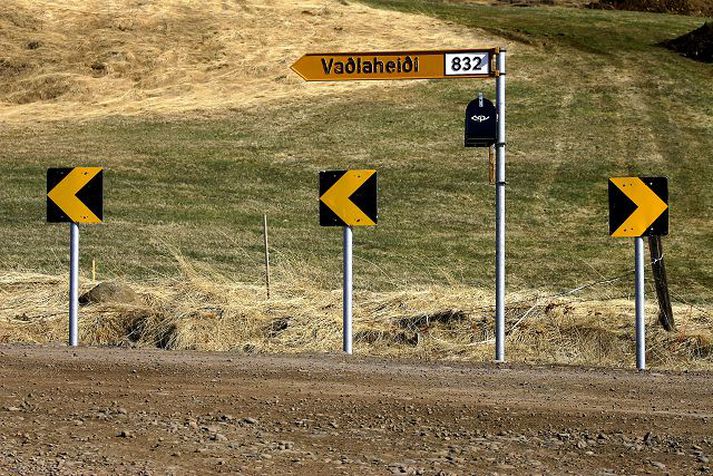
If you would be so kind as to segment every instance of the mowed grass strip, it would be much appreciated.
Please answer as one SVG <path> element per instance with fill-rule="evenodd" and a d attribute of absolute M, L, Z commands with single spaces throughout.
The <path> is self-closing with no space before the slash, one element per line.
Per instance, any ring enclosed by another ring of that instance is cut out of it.
<path fill-rule="evenodd" d="M 106 225 L 82 227 L 82 266 L 85 274 L 96 257 L 100 278 L 154 279 L 178 276 L 175 255 L 208 264 L 242 282 L 262 282 L 261 214 L 268 213 L 274 264 L 295 266 L 312 285 L 334 290 L 340 286 L 341 229 L 320 229 L 317 214 L 317 179 L 319 169 L 374 168 L 379 170 L 380 216 L 379 227 L 355 231 L 355 287 L 372 290 L 410 289 L 423 285 L 456 283 L 489 289 L 493 284 L 494 188 L 488 184 L 485 150 L 462 148 L 463 109 L 479 90 L 494 98 L 493 80 L 424 81 L 385 93 L 377 87 L 350 95 L 339 93 L 319 99 L 297 99 L 269 108 L 240 110 L 220 118 L 177 118 L 161 120 L 114 118 L 79 124 L 41 124 L 31 128 L 7 128 L 0 132 L 0 268 L 56 273 L 66 271 L 68 227 L 44 224 L 45 169 L 51 166 L 94 165 L 106 167 Z M 515 41 L 508 63 L 508 284 L 511 289 L 566 290 L 632 269 L 634 243 L 607 237 L 607 177 L 623 175 L 667 175 L 671 190 L 671 234 L 664 243 L 671 287 L 677 298 L 702 303 L 712 300 L 713 245 L 710 188 L 713 170 L 709 162 L 713 141 L 713 69 L 654 46 L 657 42 L 694 28 L 701 19 L 660 15 L 550 8 L 517 9 L 429 2 L 378 2 L 369 4 L 416 11 L 495 32 Z M 634 291 L 629 278 L 601 290 L 606 297 L 627 296 Z"/>

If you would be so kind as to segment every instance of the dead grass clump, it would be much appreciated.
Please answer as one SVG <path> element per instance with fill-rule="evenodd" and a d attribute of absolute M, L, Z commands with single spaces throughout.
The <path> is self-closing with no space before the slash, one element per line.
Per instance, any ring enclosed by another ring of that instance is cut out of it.
<path fill-rule="evenodd" d="M 272 338 L 279 336 L 279 334 L 286 330 L 290 325 L 292 318 L 288 316 L 276 318 L 269 322 L 268 326 L 266 328 L 266 333 Z"/>
<path fill-rule="evenodd" d="M 691 359 L 707 359 L 713 356 L 713 335 L 708 331 L 701 331 L 691 334 L 683 334 L 676 336 L 673 340 L 665 342 L 671 349 L 675 349 L 677 353 L 681 353 L 686 355 Z"/>
<path fill-rule="evenodd" d="M 353 341 L 357 344 L 367 344 L 373 346 L 380 346 L 384 347 L 397 346 L 401 346 L 416 347 L 421 341 L 421 334 L 418 332 L 390 332 L 386 330 L 364 329 L 357 331 L 353 336 Z"/>
<path fill-rule="evenodd" d="M 81 337 L 86 344 L 91 345 L 130 346 L 146 338 L 153 331 L 150 324 L 155 315 L 150 309 L 131 309 L 112 306 L 98 310 L 86 319 L 83 319 Z"/>
<path fill-rule="evenodd" d="M 66 95 L 80 96 L 88 91 L 88 88 L 83 84 L 82 80 L 75 75 L 65 74 L 47 74 L 28 77 L 18 81 L 18 89 L 5 97 L 7 102 L 19 105 L 33 103 L 40 101 L 50 101 L 58 99 Z"/>
<path fill-rule="evenodd" d="M 423 331 L 427 330 L 434 325 L 441 324 L 448 327 L 453 323 L 456 323 L 461 321 L 467 317 L 463 311 L 458 309 L 447 309 L 429 313 L 422 313 L 414 316 L 401 318 L 398 322 L 399 326 L 407 329 Z"/>
<path fill-rule="evenodd" d="M 20 76 L 27 72 L 31 67 L 29 63 L 16 60 L 18 59 L 9 58 L 0 58 L 0 78 L 6 81 L 18 76 Z"/>
<path fill-rule="evenodd" d="M 193 265 L 178 256 L 182 274 L 178 279 L 131 285 L 141 299 L 134 303 L 105 302 L 82 307 L 80 318 L 80 341 L 84 344 L 220 351 L 267 352 L 339 352 L 342 346 L 341 293 L 311 284 L 294 271 L 303 267 L 286 262 L 276 268 L 272 299 L 265 300 L 263 287 L 237 283 L 205 266 Z M 463 286 L 449 285 L 382 293 L 356 292 L 354 314 L 354 352 L 380 356 L 434 359 L 492 360 L 494 337 L 492 293 Z M 543 297 L 538 293 L 512 294 L 506 308 L 508 361 L 633 367 L 635 351 L 632 301 L 626 300 Z M 11 272 L 0 278 L 0 342 L 63 342 L 67 339 L 66 280 L 51 276 Z M 709 310 L 674 306 L 679 331 L 669 333 L 657 326 L 655 305 L 648 306 L 648 360 L 653 367 L 713 369 L 712 317 Z"/>
<path fill-rule="evenodd" d="M 353 337 L 354 342 L 359 343 L 372 344 L 377 344 L 389 339 L 390 336 L 386 332 L 382 331 L 368 329 L 366 330 L 361 330 L 354 334 Z"/>

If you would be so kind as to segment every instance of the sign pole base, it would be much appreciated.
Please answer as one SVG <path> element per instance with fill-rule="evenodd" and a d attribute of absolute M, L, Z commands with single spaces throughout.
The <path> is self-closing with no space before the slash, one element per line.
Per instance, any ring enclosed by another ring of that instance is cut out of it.
<path fill-rule="evenodd" d="M 76 347 L 78 344 L 78 292 L 79 270 L 79 227 L 77 223 L 70 223 L 70 271 L 69 294 L 69 346 Z"/>

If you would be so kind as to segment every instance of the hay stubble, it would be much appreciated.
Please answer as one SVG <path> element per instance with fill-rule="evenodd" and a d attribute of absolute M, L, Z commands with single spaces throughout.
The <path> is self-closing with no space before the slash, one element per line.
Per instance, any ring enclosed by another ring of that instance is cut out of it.
<path fill-rule="evenodd" d="M 0 5 L 0 46 L 4 58 L 0 58 L 0 120 L 16 123 L 53 120 L 100 118 L 115 115 L 175 115 L 217 113 L 302 97 L 313 97 L 371 87 L 374 83 L 306 84 L 288 69 L 291 64 L 306 52 L 394 49 L 425 49 L 493 45 L 493 38 L 482 31 L 467 29 L 422 15 L 380 10 L 353 3 L 325 0 L 293 2 L 285 0 L 228 2 L 215 0 L 188 2 L 173 0 L 161 2 L 59 0 L 49 1 L 10 0 Z"/>

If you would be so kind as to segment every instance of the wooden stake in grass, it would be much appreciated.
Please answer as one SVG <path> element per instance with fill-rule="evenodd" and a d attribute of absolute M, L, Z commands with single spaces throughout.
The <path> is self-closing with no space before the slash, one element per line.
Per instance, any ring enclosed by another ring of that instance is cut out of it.
<path fill-rule="evenodd" d="M 270 275 L 269 256 L 268 235 L 267 216 L 265 213 L 263 216 L 263 224 L 264 246 L 265 261 L 266 277 L 266 281 L 267 299 L 270 299 L 271 292 L 270 289 Z"/>
<path fill-rule="evenodd" d="M 95 283 L 96 283 L 96 262 L 95 258 L 92 258 L 92 282 Z"/>
<path fill-rule="evenodd" d="M 655 286 L 659 308 L 659 321 L 666 331 L 673 331 L 675 326 L 668 286 L 663 254 L 661 236 L 649 236 L 649 245 Z"/>

